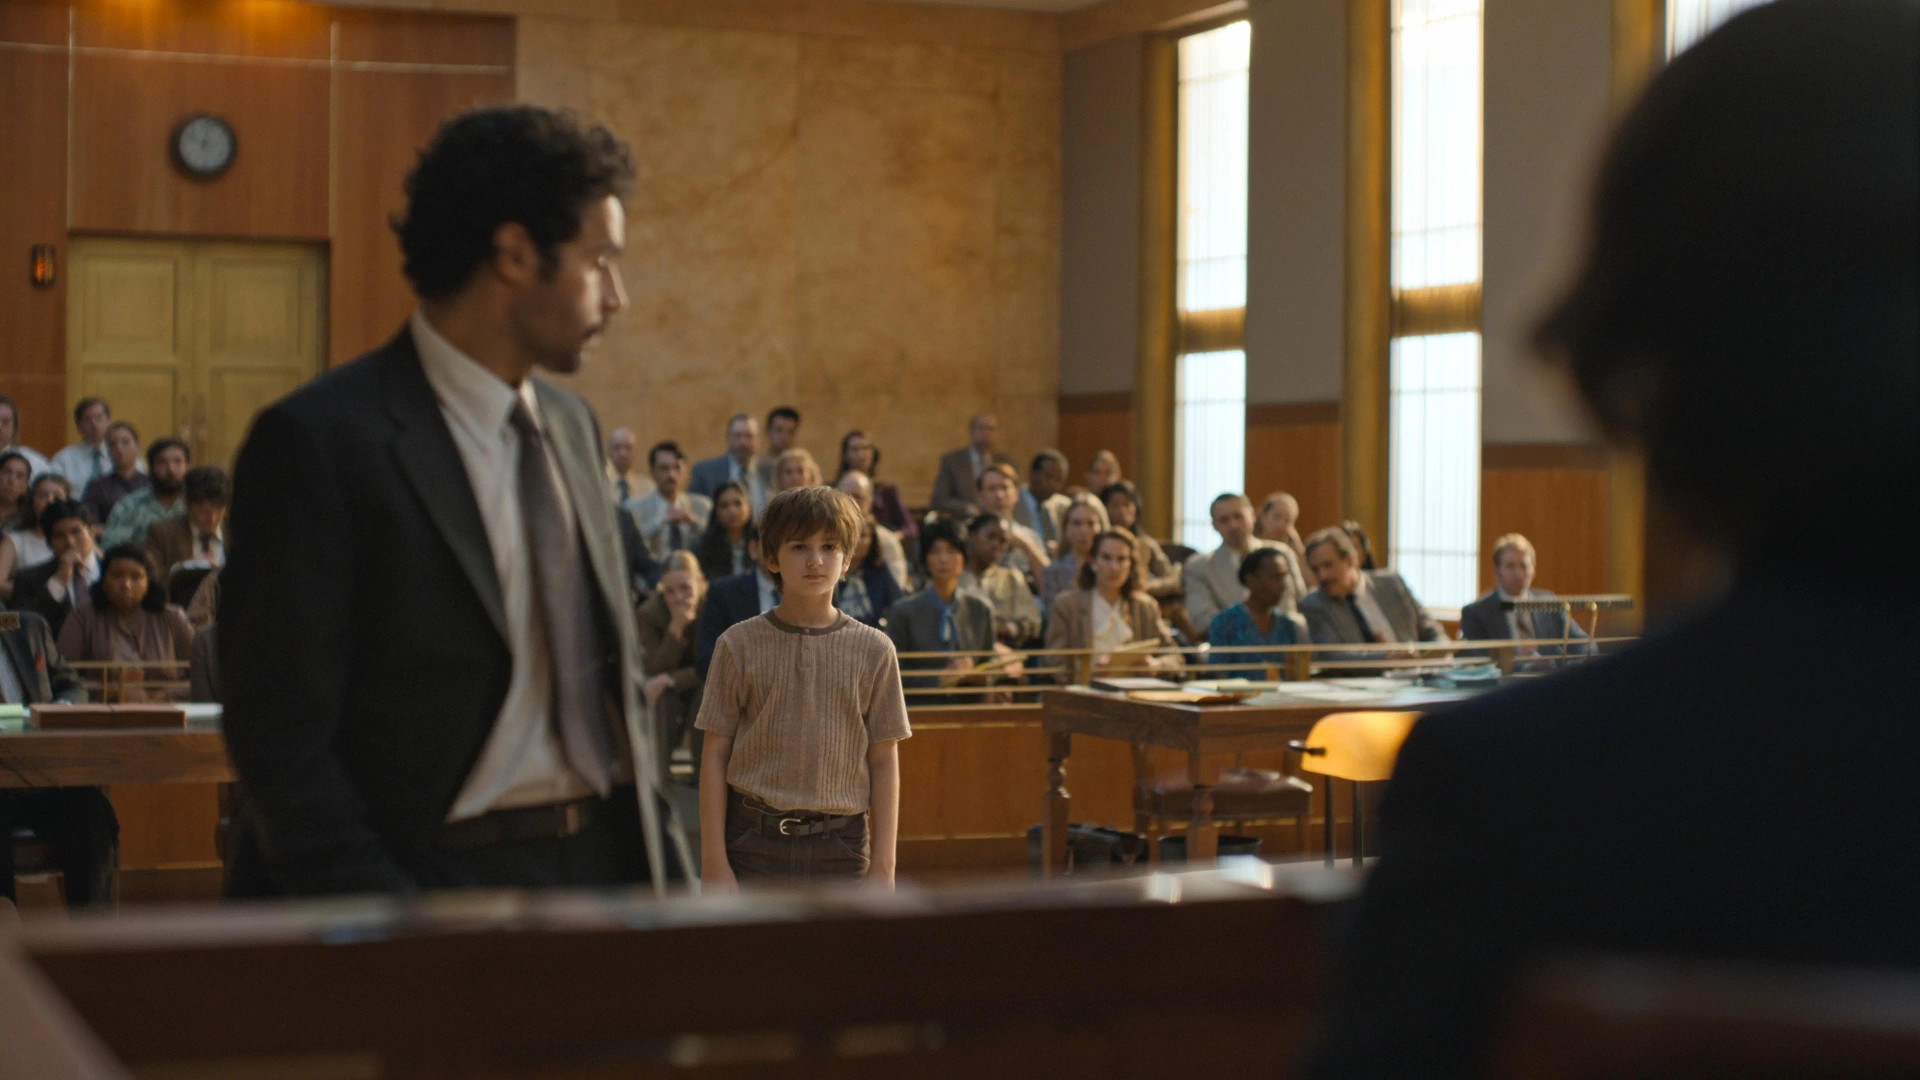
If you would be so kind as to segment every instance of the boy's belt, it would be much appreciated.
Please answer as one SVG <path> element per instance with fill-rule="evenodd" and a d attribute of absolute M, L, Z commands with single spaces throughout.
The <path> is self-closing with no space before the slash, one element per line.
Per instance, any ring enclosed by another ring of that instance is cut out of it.
<path fill-rule="evenodd" d="M 850 825 L 864 822 L 866 814 L 836 816 L 816 811 L 779 811 L 756 799 L 736 792 L 731 793 L 730 802 L 756 817 L 755 829 L 762 834 L 790 839 L 836 833 Z"/>

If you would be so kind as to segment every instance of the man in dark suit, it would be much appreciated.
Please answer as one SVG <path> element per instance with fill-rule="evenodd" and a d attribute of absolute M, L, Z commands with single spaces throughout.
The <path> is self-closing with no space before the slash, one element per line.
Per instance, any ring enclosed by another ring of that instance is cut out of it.
<path fill-rule="evenodd" d="M 1623 119 L 1602 163 L 1585 266 L 1537 333 L 1541 346 L 1566 362 L 1605 433 L 1644 451 L 1649 491 L 1670 518 L 1731 565 L 1727 591 L 1621 653 L 1421 719 L 1404 745 L 1384 800 L 1383 847 L 1355 916 L 1328 1034 L 1309 1076 L 1486 1076 L 1501 1021 L 1499 1004 L 1529 964 L 1566 950 L 1679 955 L 1741 962 L 1919 968 L 1920 802 L 1912 678 L 1920 573 L 1911 559 L 1887 559 L 1862 574 L 1853 553 L 1908 548 L 1911 520 L 1888 500 L 1920 489 L 1915 357 L 1920 356 L 1920 5 L 1882 0 L 1777 0 L 1742 14 L 1674 60 Z M 1779 492 L 1793 491 L 1806 521 L 1846 522 L 1846 529 L 1780 530 Z"/>
<path fill-rule="evenodd" d="M 1313 642 L 1323 644 L 1348 644 L 1438 641 L 1445 639 L 1443 629 L 1424 610 L 1402 578 L 1390 570 L 1360 570 L 1358 549 L 1344 529 L 1334 527 L 1321 530 L 1306 540 L 1309 568 L 1319 586 L 1299 601 L 1299 612 L 1306 618 Z M 1347 653 L 1345 658 L 1356 658 L 1369 654 Z"/>
<path fill-rule="evenodd" d="M 1493 559 L 1497 584 L 1489 593 L 1461 608 L 1461 637 L 1468 640 L 1519 641 L 1519 657 L 1535 656 L 1560 657 L 1562 640 L 1587 638 L 1585 630 L 1563 610 L 1520 612 L 1502 606 L 1515 600 L 1552 598 L 1552 591 L 1531 588 L 1536 566 L 1535 548 L 1525 536 L 1515 533 L 1500 536 L 1494 543 Z M 1586 655 L 1591 647 L 1585 644 L 1569 644 L 1565 650 L 1572 655 Z"/>
<path fill-rule="evenodd" d="M 973 416 L 969 424 L 969 445 L 942 456 L 930 500 L 931 508 L 956 517 L 965 522 L 980 513 L 975 500 L 978 478 L 987 468 L 1000 463 L 1012 464 L 1011 460 L 994 449 L 994 440 L 997 433 L 997 420 L 991 413 Z"/>
<path fill-rule="evenodd" d="M 762 479 L 767 471 L 755 456 L 759 438 L 759 423 L 751 416 L 741 413 L 730 418 L 726 430 L 727 452 L 713 458 L 702 460 L 694 465 L 689 474 L 687 491 L 710 499 L 721 485 L 729 481 L 737 482 L 747 490 L 750 504 L 756 518 L 763 510 L 772 487 Z"/>
<path fill-rule="evenodd" d="M 145 541 L 159 575 L 159 584 L 164 588 L 170 584 L 173 567 L 186 564 L 217 568 L 225 563 L 224 520 L 228 506 L 228 479 L 224 469 L 206 464 L 190 469 L 184 479 L 186 513 L 158 520 L 148 528 Z"/>
<path fill-rule="evenodd" d="M 228 746 L 242 784 L 231 886 L 236 894 L 378 892 L 469 886 L 594 886 L 663 879 L 666 865 L 648 722 L 637 697 L 639 664 L 628 582 L 594 416 L 584 401 L 532 373 L 575 371 L 609 319 L 626 306 L 617 266 L 633 169 L 627 149 L 607 131 L 534 106 L 477 109 L 447 122 L 424 150 L 407 182 L 408 206 L 395 227 L 420 308 L 390 343 L 321 377 L 261 414 L 238 458 L 217 640 Z"/>
<path fill-rule="evenodd" d="M 717 642 L 721 634 L 734 625 L 763 614 L 779 603 L 779 591 L 772 578 L 759 568 L 759 547 L 756 539 L 747 540 L 748 556 L 757 566 L 754 570 L 717 579 L 709 587 L 696 633 L 695 666 L 701 678 L 705 678 Z"/>
<path fill-rule="evenodd" d="M 39 524 L 55 557 L 51 560 L 20 572 L 16 579 L 13 597 L 15 608 L 42 616 L 56 639 L 68 615 L 77 606 L 91 603 L 90 588 L 100 580 L 101 569 L 93 532 L 91 513 L 84 504 L 74 500 L 57 500 L 48 504 L 39 514 Z"/>
<path fill-rule="evenodd" d="M 111 902 L 118 825 L 111 805 L 100 787 L 22 789 L 0 791 L 0 897 L 15 898 L 13 849 L 10 839 L 15 828 L 28 827 L 53 848 L 61 866 L 66 904 L 72 909 Z M 0 702 L 21 705 L 86 702 L 86 690 L 55 648 L 53 633 L 44 619 L 31 612 L 0 614 Z"/>

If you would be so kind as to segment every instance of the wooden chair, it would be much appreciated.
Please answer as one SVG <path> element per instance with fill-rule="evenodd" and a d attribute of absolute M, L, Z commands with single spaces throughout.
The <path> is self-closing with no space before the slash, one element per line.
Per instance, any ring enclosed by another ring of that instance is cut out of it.
<path fill-rule="evenodd" d="M 1670 1080 L 1698 1077 L 1765 1077 L 1769 1080 L 1803 1080 L 1920 1075 L 1920 975 L 1882 970 L 1785 968 L 1651 957 L 1584 956 L 1550 961 L 1522 979 L 1495 1058 L 1498 1076 L 1510 1080 Z"/>
<path fill-rule="evenodd" d="M 1306 851 L 1308 824 L 1311 812 L 1312 785 L 1295 776 L 1275 770 L 1245 768 L 1242 754 L 1235 755 L 1233 768 L 1221 770 L 1218 782 L 1211 790 L 1213 820 L 1230 823 L 1237 834 L 1251 824 L 1293 820 L 1301 850 Z M 1193 787 L 1184 774 L 1151 777 L 1147 747 L 1136 744 L 1133 749 L 1135 775 L 1134 808 L 1136 830 L 1148 836 L 1149 865 L 1159 865 L 1159 840 L 1171 822 L 1187 822 L 1193 820 Z"/>
<path fill-rule="evenodd" d="M 22 827 L 13 829 L 10 839 L 16 883 L 26 878 L 51 885 L 64 897 L 64 882 L 60 866 L 50 843 L 29 828 Z"/>
<path fill-rule="evenodd" d="M 1331 714 L 1316 722 L 1306 739 L 1293 742 L 1290 748 L 1301 754 L 1301 769 L 1325 776 L 1325 856 L 1328 867 L 1335 864 L 1335 819 L 1332 780 L 1345 779 L 1353 784 L 1352 842 L 1354 866 L 1360 866 L 1365 854 L 1364 796 L 1360 784 L 1389 779 L 1400 748 L 1420 714 L 1412 712 L 1364 711 Z"/>

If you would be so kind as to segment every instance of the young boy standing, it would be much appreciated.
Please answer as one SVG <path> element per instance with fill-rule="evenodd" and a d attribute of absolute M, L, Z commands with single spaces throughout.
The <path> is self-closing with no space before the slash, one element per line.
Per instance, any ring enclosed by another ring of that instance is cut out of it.
<path fill-rule="evenodd" d="M 720 891 L 781 879 L 862 879 L 890 887 L 894 881 L 898 815 L 898 741 L 910 735 L 897 657 L 888 636 L 841 613 L 833 605 L 834 590 L 846 572 L 861 531 L 862 514 L 851 498 L 829 487 L 811 486 L 785 491 L 769 501 L 758 528 L 762 562 L 780 590 L 780 603 L 764 614 L 730 627 L 717 641 L 696 726 L 706 733 L 700 780 L 702 881 Z"/>

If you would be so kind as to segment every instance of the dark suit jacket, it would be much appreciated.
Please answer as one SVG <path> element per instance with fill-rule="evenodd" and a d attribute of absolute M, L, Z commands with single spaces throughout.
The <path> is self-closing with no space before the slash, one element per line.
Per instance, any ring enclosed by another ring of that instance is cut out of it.
<path fill-rule="evenodd" d="M 969 446 L 942 455 L 930 500 L 932 509 L 964 518 L 976 515 L 978 511 L 975 502 L 977 477 L 972 466 Z M 989 455 L 983 464 L 1012 463 L 1005 455 L 996 452 Z"/>
<path fill-rule="evenodd" d="M 879 565 L 854 567 L 849 576 L 857 573 L 867 590 L 873 613 L 870 619 L 862 620 L 868 625 L 878 628 L 895 602 L 901 598 L 900 586 L 883 562 Z M 845 588 L 844 582 L 836 592 L 836 606 L 841 591 Z"/>
<path fill-rule="evenodd" d="M 702 495 L 711 498 L 716 490 L 730 478 L 729 454 L 722 455 L 695 463 L 689 474 L 687 488 L 690 493 Z M 755 459 L 749 466 L 750 470 L 759 466 L 759 460 Z"/>
<path fill-rule="evenodd" d="M 1592 949 L 1824 964 L 1920 967 L 1913 915 L 1920 905 L 1920 790 L 1911 777 L 1920 746 L 1908 671 L 1920 639 L 1910 613 L 1920 591 L 1915 585 L 1843 597 L 1794 580 L 1795 566 L 1772 580 L 1743 580 L 1716 609 L 1626 651 L 1424 718 L 1403 747 L 1383 805 L 1383 847 L 1351 929 L 1332 1031 L 1311 1074 L 1317 1077 L 1480 1076 L 1502 992 L 1522 965 L 1552 949 Z M 1846 629 L 1795 636 L 1792 664 L 1778 663 L 1782 613 L 1801 625 Z"/>
<path fill-rule="evenodd" d="M 758 571 L 750 571 L 717 579 L 709 587 L 699 621 L 695 654 L 695 668 L 702 681 L 706 676 L 719 636 L 734 625 L 759 615 Z"/>
<path fill-rule="evenodd" d="M 271 884 L 245 880 L 235 890 L 302 894 L 408 890 L 491 733 L 511 675 L 503 605 L 487 536 L 462 462 L 409 334 L 405 329 L 386 345 L 313 381 L 258 416 L 237 461 L 230 523 L 231 555 L 222 575 L 218 644 L 228 750 L 243 783 L 242 850 L 261 861 Z M 623 711 L 641 785 L 657 774 L 637 692 L 639 664 L 627 576 L 606 486 L 598 425 L 582 399 L 535 378 L 545 427 L 577 517 L 603 620 L 606 686 Z M 656 804 L 641 798 L 647 845 L 656 876 L 665 870 Z"/>
<path fill-rule="evenodd" d="M 885 613 L 885 630 L 898 652 L 942 652 L 939 640 L 941 613 L 936 594 L 929 586 L 897 601 Z M 973 591 L 963 589 L 956 592 L 952 605 L 955 623 L 955 642 L 950 652 L 981 652 L 992 649 L 995 641 L 994 613 L 989 601 Z M 958 703 L 980 703 L 978 694 L 916 695 L 910 699 L 910 704 L 923 705 Z M 947 661 L 936 658 L 906 658 L 898 661 L 903 672 L 942 669 Z M 939 686 L 937 675 L 904 675 L 903 687 L 923 689 Z"/>
<path fill-rule="evenodd" d="M 67 664 L 55 646 L 54 634 L 46 620 L 35 612 L 19 612 L 21 624 L 18 629 L 0 633 L 0 662 L 9 663 L 23 691 L 25 704 L 84 703 L 88 696 L 80 680 Z"/>
<path fill-rule="evenodd" d="M 1508 640 L 1512 635 L 1496 588 L 1461 609 L 1460 629 L 1462 638 L 1470 640 Z M 1564 637 L 1587 638 L 1585 630 L 1562 611 L 1524 612 L 1521 617 L 1529 619 L 1536 639 L 1558 640 Z M 1569 653 L 1582 656 L 1589 651 L 1589 645 L 1569 645 Z M 1551 598 L 1554 593 L 1541 589 L 1530 589 L 1530 597 Z M 1559 655 L 1559 646 L 1541 646 L 1541 655 Z"/>
<path fill-rule="evenodd" d="M 1369 581 L 1369 589 L 1390 625 L 1398 642 L 1441 641 L 1445 634 L 1436 621 L 1427 616 L 1403 580 L 1391 570 L 1361 571 Z M 1366 641 L 1346 599 L 1335 600 L 1316 588 L 1300 600 L 1299 611 L 1307 620 L 1312 640 L 1320 644 L 1362 644 Z"/>
<path fill-rule="evenodd" d="M 64 600 L 56 600 L 47 590 L 56 566 L 56 560 L 49 560 L 39 565 L 22 570 L 16 575 L 13 597 L 13 607 L 22 612 L 33 612 L 45 620 L 56 640 L 68 614 L 73 610 L 74 595 L 70 589 Z"/>

